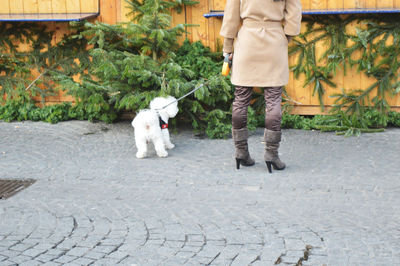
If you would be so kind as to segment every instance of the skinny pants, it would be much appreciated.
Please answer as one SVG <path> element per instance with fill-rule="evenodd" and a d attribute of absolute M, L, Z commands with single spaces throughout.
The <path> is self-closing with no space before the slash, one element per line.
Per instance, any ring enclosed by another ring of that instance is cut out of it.
<path fill-rule="evenodd" d="M 264 97 L 266 105 L 265 122 L 265 128 L 269 130 L 276 131 L 281 131 L 281 119 L 282 115 L 281 111 L 282 91 L 282 87 L 264 87 Z M 251 100 L 252 93 L 253 87 L 239 87 L 235 87 L 234 99 L 232 109 L 232 125 L 234 129 L 239 129 L 243 128 L 247 126 L 247 110 Z"/>

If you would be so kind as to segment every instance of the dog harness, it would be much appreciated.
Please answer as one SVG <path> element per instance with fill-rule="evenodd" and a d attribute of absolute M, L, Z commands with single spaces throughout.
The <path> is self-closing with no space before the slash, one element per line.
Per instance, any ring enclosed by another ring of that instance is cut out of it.
<path fill-rule="evenodd" d="M 163 120 L 162 119 L 160 115 L 159 117 L 159 122 L 161 129 L 167 129 L 168 127 L 168 123 L 167 123 Z"/>

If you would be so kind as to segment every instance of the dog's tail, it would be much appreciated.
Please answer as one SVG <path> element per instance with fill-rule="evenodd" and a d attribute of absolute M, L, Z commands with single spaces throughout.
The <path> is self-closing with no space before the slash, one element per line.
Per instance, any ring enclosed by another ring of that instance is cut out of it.
<path fill-rule="evenodd" d="M 137 128 L 139 126 L 139 122 L 137 121 L 140 119 L 133 119 L 133 122 L 132 120 L 131 125 L 135 128 Z M 149 122 L 147 122 L 141 125 L 142 126 L 147 130 L 150 130 L 151 126 L 151 123 Z"/>
<path fill-rule="evenodd" d="M 150 130 L 151 126 L 151 124 L 150 123 L 146 123 L 145 122 L 144 127 L 148 132 Z"/>

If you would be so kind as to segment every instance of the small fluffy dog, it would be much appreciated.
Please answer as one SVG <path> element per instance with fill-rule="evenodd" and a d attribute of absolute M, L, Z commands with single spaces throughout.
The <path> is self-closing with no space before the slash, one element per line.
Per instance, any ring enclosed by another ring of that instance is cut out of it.
<path fill-rule="evenodd" d="M 167 157 L 168 153 L 165 148 L 170 149 L 176 147 L 171 143 L 168 128 L 168 119 L 175 117 L 178 112 L 178 104 L 175 98 L 171 96 L 165 97 L 157 97 L 150 102 L 150 109 L 141 110 L 132 121 L 132 126 L 134 127 L 135 139 L 136 145 L 138 149 L 136 156 L 138 158 L 145 158 L 147 155 L 147 143 L 151 141 L 153 142 L 156 152 L 159 157 Z"/>

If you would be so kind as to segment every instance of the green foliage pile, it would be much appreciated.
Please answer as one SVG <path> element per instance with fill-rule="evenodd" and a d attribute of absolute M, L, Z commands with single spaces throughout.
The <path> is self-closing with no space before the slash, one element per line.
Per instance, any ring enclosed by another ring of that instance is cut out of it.
<path fill-rule="evenodd" d="M 222 136 L 230 123 L 229 109 L 232 98 L 232 88 L 228 79 L 219 75 L 222 59 L 220 53 L 214 54 L 200 43 L 191 44 L 187 41 L 179 48 L 177 38 L 184 33 L 184 25 L 171 26 L 171 8 L 180 8 L 182 4 L 196 4 L 192 1 L 171 1 L 149 0 L 142 2 L 131 0 L 127 3 L 132 7 L 132 22 L 118 25 L 110 25 L 102 23 L 77 23 L 71 24 L 75 34 L 66 37 L 59 43 L 51 45 L 52 34 L 38 24 L 21 25 L 11 24 L 1 24 L 7 30 L 2 35 L 7 42 L 7 37 L 12 36 L 13 43 L 1 51 L 12 57 L 18 58 L 13 67 L 10 60 L 1 64 L 7 67 L 7 72 L 0 78 L 12 80 L 7 84 L 2 80 L 0 84 L 2 93 L 7 96 L 3 101 L 0 118 L 6 121 L 28 119 L 37 120 L 36 116 L 48 121 L 57 122 L 57 118 L 47 118 L 31 114 L 38 112 L 31 97 L 40 94 L 44 103 L 44 98 L 53 94 L 60 89 L 75 97 L 75 105 L 66 104 L 59 107 L 68 116 L 55 116 L 61 121 L 69 118 L 95 120 L 110 122 L 114 121 L 122 111 L 136 111 L 148 107 L 150 100 L 157 96 L 170 95 L 180 97 L 201 83 L 206 85 L 179 103 L 181 110 L 179 118 L 184 122 L 190 122 L 197 131 L 204 131 L 215 137 Z M 20 54 L 16 52 L 17 44 L 26 40 L 32 49 Z M 58 107 L 43 107 L 43 116 L 49 110 L 56 111 Z M 37 77 L 33 77 L 31 72 L 34 68 L 41 74 Z M 20 28 L 23 33 L 13 35 Z M 79 80 L 72 78 L 79 73 Z M 45 85 L 46 80 L 52 81 Z"/>

